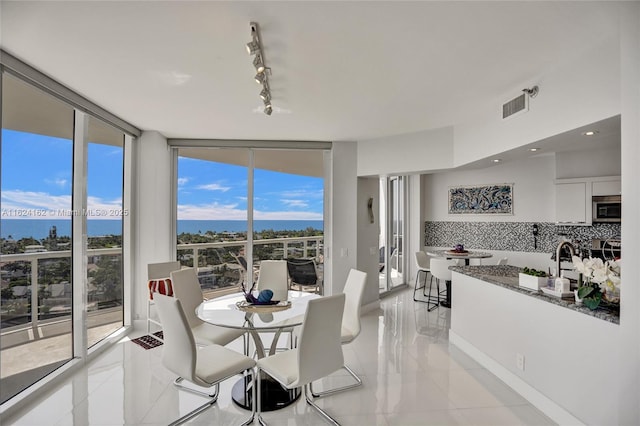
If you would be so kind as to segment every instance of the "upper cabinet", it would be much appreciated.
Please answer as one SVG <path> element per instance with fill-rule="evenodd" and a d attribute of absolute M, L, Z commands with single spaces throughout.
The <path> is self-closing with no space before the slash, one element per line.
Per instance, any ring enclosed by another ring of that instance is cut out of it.
<path fill-rule="evenodd" d="M 569 224 L 584 225 L 588 224 L 586 219 L 589 219 L 589 224 L 591 217 L 587 218 L 587 187 L 586 182 L 574 182 L 570 183 L 560 183 L 556 184 L 556 223 Z"/>
<path fill-rule="evenodd" d="M 619 177 L 618 179 L 609 181 L 596 181 L 592 182 L 592 196 L 600 196 L 621 195 L 621 181 Z"/>
<path fill-rule="evenodd" d="M 592 225 L 592 196 L 621 195 L 621 183 L 620 176 L 611 176 L 609 177 L 575 178 L 567 179 L 558 179 L 555 181 L 556 223 L 570 225 Z"/>

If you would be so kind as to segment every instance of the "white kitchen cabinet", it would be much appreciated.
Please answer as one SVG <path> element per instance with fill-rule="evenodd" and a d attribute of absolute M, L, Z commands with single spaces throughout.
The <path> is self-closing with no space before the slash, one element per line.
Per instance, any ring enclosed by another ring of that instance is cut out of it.
<path fill-rule="evenodd" d="M 556 195 L 556 223 L 561 223 L 581 225 L 586 225 L 591 223 L 591 215 L 586 213 L 590 212 L 587 208 L 587 195 L 589 195 L 589 205 L 590 203 L 590 194 L 587 194 L 587 182 L 574 182 L 570 183 L 560 183 L 555 185 Z"/>
<path fill-rule="evenodd" d="M 617 180 L 605 181 L 596 181 L 592 182 L 592 196 L 602 196 L 621 195 L 621 180 Z"/>

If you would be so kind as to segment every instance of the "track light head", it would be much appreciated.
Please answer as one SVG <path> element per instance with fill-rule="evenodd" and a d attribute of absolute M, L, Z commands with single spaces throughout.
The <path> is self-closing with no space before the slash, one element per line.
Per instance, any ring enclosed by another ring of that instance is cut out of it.
<path fill-rule="evenodd" d="M 254 78 L 257 83 L 262 85 L 264 82 L 266 78 L 265 73 L 257 73 Z"/>
<path fill-rule="evenodd" d="M 253 64 L 256 69 L 257 73 L 263 73 L 265 70 L 265 66 L 262 60 L 262 55 L 259 53 L 257 53 L 253 61 Z"/>
<path fill-rule="evenodd" d="M 269 90 L 265 88 L 263 88 L 263 89 L 260 93 L 260 98 L 264 101 L 270 100 L 271 99 L 271 95 Z"/>
<path fill-rule="evenodd" d="M 254 55 L 260 51 L 260 46 L 256 39 L 253 39 L 252 41 L 246 44 L 246 47 L 247 51 L 250 55 Z"/>
<path fill-rule="evenodd" d="M 273 110 L 272 111 L 272 107 L 271 105 L 264 107 L 264 113 L 269 116 L 272 114 Z"/>

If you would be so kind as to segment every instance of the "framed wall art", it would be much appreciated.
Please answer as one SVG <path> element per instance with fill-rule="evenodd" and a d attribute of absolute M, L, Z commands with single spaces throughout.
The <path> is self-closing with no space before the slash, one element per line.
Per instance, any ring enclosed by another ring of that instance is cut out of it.
<path fill-rule="evenodd" d="M 505 183 L 503 184 L 496 184 L 449 187 L 448 194 L 448 214 L 500 214 L 513 215 L 513 183 Z"/>

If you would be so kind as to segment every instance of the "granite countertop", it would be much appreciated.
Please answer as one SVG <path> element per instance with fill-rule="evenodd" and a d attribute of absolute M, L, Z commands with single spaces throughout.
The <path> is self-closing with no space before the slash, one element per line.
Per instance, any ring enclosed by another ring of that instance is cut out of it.
<path fill-rule="evenodd" d="M 532 290 L 519 286 L 519 274 L 523 268 L 507 265 L 486 265 L 484 266 L 453 266 L 449 268 L 452 271 L 459 273 L 527 295 L 531 297 L 588 315 L 613 323 L 619 324 L 619 312 L 600 307 L 596 310 L 592 310 L 582 305 L 576 305 L 574 299 L 563 299 L 545 294 L 540 291 Z"/>

